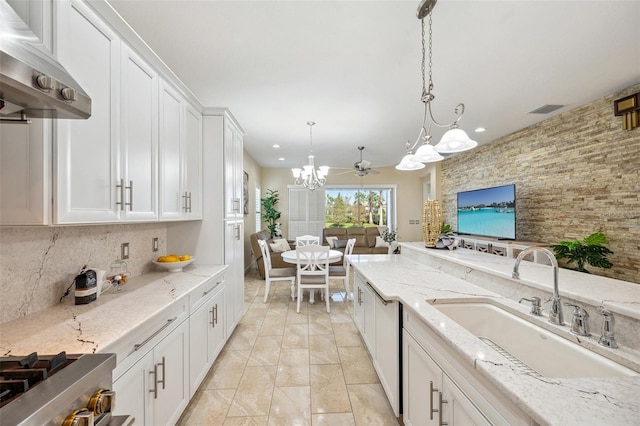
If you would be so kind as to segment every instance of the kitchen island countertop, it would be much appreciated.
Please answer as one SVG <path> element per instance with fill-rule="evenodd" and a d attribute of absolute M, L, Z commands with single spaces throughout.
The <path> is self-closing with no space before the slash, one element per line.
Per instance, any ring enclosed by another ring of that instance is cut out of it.
<path fill-rule="evenodd" d="M 468 280 L 449 275 L 446 266 L 436 268 L 425 265 L 414 256 L 404 254 L 414 251 L 403 243 L 403 255 L 353 255 L 348 257 L 351 264 L 384 299 L 399 301 L 421 318 L 424 323 L 443 339 L 453 352 L 471 366 L 500 393 L 513 402 L 540 425 L 572 424 L 593 425 L 636 425 L 640 416 L 640 376 L 596 378 L 557 378 L 537 377 L 520 370 L 465 329 L 455 324 L 443 330 L 439 325 L 448 318 L 429 303 L 439 299 L 461 299 L 478 298 L 494 300 L 511 308 L 528 314 L 528 308 L 504 296 L 473 284 Z M 505 274 L 505 265 L 512 263 L 513 259 L 500 259 L 495 269 L 490 263 L 498 257 L 462 249 L 452 252 L 445 251 L 434 251 L 435 256 L 455 258 L 455 262 L 470 268 L 477 267 L 488 273 Z M 615 349 L 597 348 L 598 329 L 583 345 L 606 355 L 617 357 L 616 361 L 636 371 L 640 371 L 640 353 L 627 348 Z M 550 274 L 548 266 L 527 264 L 524 269 L 528 272 L 539 268 L 543 274 Z M 568 333 L 568 327 L 562 327 L 558 334 L 575 342 L 577 338 Z M 422 255 L 431 255 L 428 251 L 416 244 L 415 248 Z M 544 328 L 555 327 L 545 325 L 545 319 L 537 320 Z M 634 310 L 629 303 L 623 309 Z M 477 353 L 484 353 L 481 360 Z M 632 316 L 639 315 L 633 311 Z"/>

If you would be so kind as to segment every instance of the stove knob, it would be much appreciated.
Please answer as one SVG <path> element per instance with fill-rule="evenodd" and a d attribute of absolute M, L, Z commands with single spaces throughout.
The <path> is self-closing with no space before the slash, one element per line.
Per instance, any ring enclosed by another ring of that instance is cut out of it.
<path fill-rule="evenodd" d="M 63 422 L 62 426 L 94 426 L 94 413 L 85 409 L 80 409 L 78 410 L 74 410 Z"/>
<path fill-rule="evenodd" d="M 60 90 L 60 94 L 63 100 L 70 101 L 77 101 L 76 92 L 73 88 L 66 87 Z"/>
<path fill-rule="evenodd" d="M 47 75 L 43 74 L 38 74 L 40 75 L 35 76 L 35 84 L 36 84 L 38 88 L 45 90 L 50 90 L 54 89 L 54 82 L 53 78 Z"/>
<path fill-rule="evenodd" d="M 96 417 L 107 412 L 112 411 L 114 405 L 115 393 L 116 392 L 105 389 L 98 389 L 93 395 L 90 399 L 88 404 L 87 409 L 93 412 Z"/>

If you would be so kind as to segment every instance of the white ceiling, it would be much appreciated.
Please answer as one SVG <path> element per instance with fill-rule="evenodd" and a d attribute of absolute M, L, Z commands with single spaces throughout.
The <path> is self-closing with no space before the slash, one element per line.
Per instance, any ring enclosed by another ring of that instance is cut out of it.
<path fill-rule="evenodd" d="M 421 59 L 420 23 L 415 14 L 419 1 L 324 1 L 110 0 L 111 4 L 204 104 L 210 107 L 228 107 L 246 131 L 245 148 L 262 167 L 294 167 L 305 164 L 309 149 L 309 121 L 314 121 L 313 142 L 317 165 L 326 164 L 332 167 L 351 167 L 359 158 L 358 145 L 365 145 L 364 157 L 375 166 L 396 165 L 404 154 L 404 142 L 416 140 L 422 119 L 420 63 Z M 640 82 L 640 0 L 615 1 L 472 1 L 440 0 L 433 10 L 433 51 L 434 113 L 439 121 L 448 123 L 454 119 L 453 109 L 458 102 L 464 102 L 467 109 L 459 125 L 482 144 Z M 567 106 L 549 115 L 534 115 L 527 112 L 546 104 L 559 104 Z M 472 133 L 479 125 L 488 128 L 485 133 Z M 433 131 L 435 143 L 444 132 L 438 129 Z"/>

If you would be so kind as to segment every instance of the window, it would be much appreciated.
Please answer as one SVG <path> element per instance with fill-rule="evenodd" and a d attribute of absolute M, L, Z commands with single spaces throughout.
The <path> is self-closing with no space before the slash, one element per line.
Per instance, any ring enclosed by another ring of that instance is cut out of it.
<path fill-rule="evenodd" d="M 255 228 L 256 232 L 257 232 L 261 231 L 262 227 L 261 210 L 261 188 L 260 186 L 256 184 L 255 191 Z"/>
<path fill-rule="evenodd" d="M 325 187 L 326 199 L 326 208 L 325 227 L 340 226 L 344 227 L 357 226 L 386 226 L 396 229 L 395 206 L 395 185 L 379 185 L 375 186 L 351 187 L 347 186 L 339 187 Z"/>
<path fill-rule="evenodd" d="M 311 235 L 322 236 L 322 230 L 325 226 L 325 192 L 322 188 L 311 191 L 305 188 L 295 187 L 289 187 L 289 208 L 288 239 L 294 239 L 298 236 L 307 235 Z"/>

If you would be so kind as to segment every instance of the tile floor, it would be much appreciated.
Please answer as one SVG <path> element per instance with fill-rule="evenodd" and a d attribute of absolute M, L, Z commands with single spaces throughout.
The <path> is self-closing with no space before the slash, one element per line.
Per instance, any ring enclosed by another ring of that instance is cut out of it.
<path fill-rule="evenodd" d="M 300 314 L 296 313 L 296 303 L 290 300 L 290 287 L 285 281 L 272 284 L 268 303 L 263 303 L 264 283 L 254 271 L 245 277 L 245 314 L 181 418 L 178 425 L 368 425 L 398 425 L 362 340 L 352 319 L 353 306 L 351 300 L 345 301 L 342 281 L 336 280 L 331 283 L 331 313 L 327 314 L 325 304 L 318 301 L 311 306 L 305 298 Z"/>

